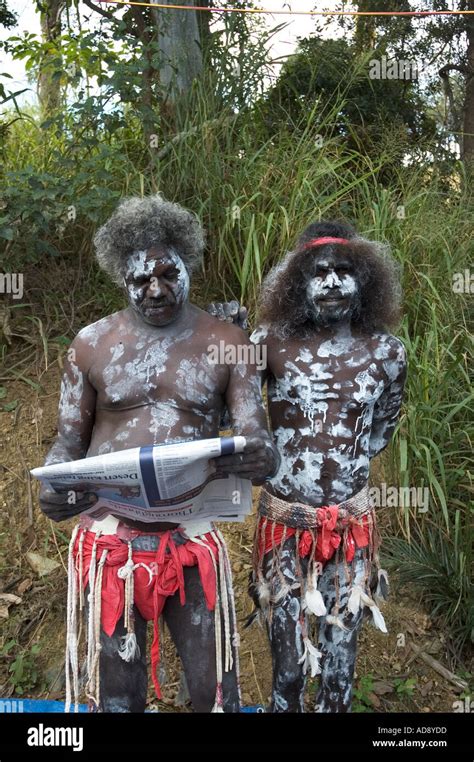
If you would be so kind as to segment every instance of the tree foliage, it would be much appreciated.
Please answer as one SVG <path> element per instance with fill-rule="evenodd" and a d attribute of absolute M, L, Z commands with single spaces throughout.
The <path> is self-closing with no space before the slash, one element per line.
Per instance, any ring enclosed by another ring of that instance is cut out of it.
<path fill-rule="evenodd" d="M 7 28 L 11 28 L 15 26 L 16 22 L 16 15 L 10 11 L 7 5 L 6 0 L 0 0 L 0 26 Z"/>

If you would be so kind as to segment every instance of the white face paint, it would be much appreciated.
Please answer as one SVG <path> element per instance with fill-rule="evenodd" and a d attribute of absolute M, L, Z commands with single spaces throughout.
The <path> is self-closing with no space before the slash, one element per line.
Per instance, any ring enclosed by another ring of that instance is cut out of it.
<path fill-rule="evenodd" d="M 158 325 L 165 325 L 173 321 L 189 295 L 190 282 L 189 275 L 183 261 L 173 249 L 168 248 L 161 253 L 158 249 L 155 257 L 154 250 L 134 252 L 129 258 L 124 279 L 124 283 L 131 306 L 135 309 L 146 322 Z"/>
<path fill-rule="evenodd" d="M 306 292 L 309 299 L 314 300 L 326 296 L 333 289 L 338 289 L 338 294 L 344 297 L 351 297 L 356 295 L 358 291 L 358 286 L 356 281 L 352 275 L 346 274 L 338 276 L 336 272 L 332 270 L 324 277 L 318 276 L 309 281 Z M 321 264 L 326 265 L 323 261 Z"/>
<path fill-rule="evenodd" d="M 311 305 L 315 322 L 327 326 L 346 322 L 357 308 L 359 297 L 359 287 L 357 281 L 350 272 L 351 264 L 338 257 L 319 258 L 316 263 L 316 274 L 307 284 L 306 293 L 309 304 Z"/>
<path fill-rule="evenodd" d="M 136 277 L 142 277 L 152 275 L 154 267 L 156 266 L 156 259 L 151 259 L 147 260 L 147 251 L 144 250 L 135 252 L 129 257 L 127 270 L 127 274 L 131 273 Z"/>
<path fill-rule="evenodd" d="M 306 363 L 310 363 L 314 360 L 312 353 L 306 348 L 301 348 L 298 356 L 296 359 L 296 361 L 300 360 Z"/>

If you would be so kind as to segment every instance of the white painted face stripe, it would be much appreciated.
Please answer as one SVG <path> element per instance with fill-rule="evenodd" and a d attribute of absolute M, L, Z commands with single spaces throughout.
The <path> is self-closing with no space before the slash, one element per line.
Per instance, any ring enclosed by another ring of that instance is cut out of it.
<path fill-rule="evenodd" d="M 184 301 L 188 298 L 190 285 L 190 280 L 188 272 L 183 261 L 175 251 L 169 250 L 167 254 L 153 259 L 146 260 L 147 251 L 141 251 L 133 253 L 127 262 L 126 278 L 134 280 L 139 280 L 151 276 L 159 262 L 164 262 L 174 265 L 178 271 L 178 276 L 177 281 L 173 286 L 173 291 L 176 297 L 177 301 Z M 143 297 L 143 286 L 132 283 L 127 284 L 125 279 L 125 284 L 131 304 L 137 305 Z M 162 290 L 157 279 L 151 278 L 151 286 L 154 298 L 160 297 Z"/>
<path fill-rule="evenodd" d="M 317 277 L 311 279 L 308 283 L 306 292 L 309 299 L 313 300 L 325 295 L 332 288 L 338 288 L 343 296 L 352 296 L 356 294 L 359 289 L 356 281 L 353 276 L 346 274 L 341 278 L 332 270 L 325 278 Z"/>

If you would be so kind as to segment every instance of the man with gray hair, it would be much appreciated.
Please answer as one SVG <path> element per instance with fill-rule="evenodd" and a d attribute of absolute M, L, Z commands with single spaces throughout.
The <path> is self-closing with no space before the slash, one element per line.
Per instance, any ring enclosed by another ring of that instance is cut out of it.
<path fill-rule="evenodd" d="M 204 247 L 203 229 L 195 216 L 177 204 L 155 197 L 125 199 L 94 238 L 99 264 L 127 295 L 128 307 L 82 329 L 72 343 L 65 366 L 60 399 L 58 435 L 45 461 L 48 465 L 140 446 L 180 442 L 217 436 L 222 409 L 228 408 L 234 433 L 246 436 L 245 452 L 236 459 L 226 456 L 214 460 L 219 474 L 233 473 L 260 484 L 276 467 L 276 454 L 268 434 L 257 373 L 250 363 L 218 364 L 209 360 L 209 346 L 221 342 L 230 346 L 248 344 L 248 336 L 235 325 L 220 324 L 188 301 L 190 276 L 201 260 Z M 144 712 L 147 694 L 146 622 L 153 619 L 152 674 L 158 696 L 159 618 L 162 614 L 182 661 L 193 706 L 196 711 L 240 711 L 236 653 L 237 637 L 229 565 L 222 536 L 210 523 L 196 534 L 175 523 L 142 523 L 109 515 L 99 522 L 83 514 L 71 540 L 69 576 L 68 645 L 75 639 L 75 592 L 88 617 L 88 692 L 91 708 L 109 712 Z M 99 502 L 94 495 L 76 494 L 76 503 L 70 506 L 67 496 L 42 488 L 40 499 L 42 511 L 54 521 L 66 520 Z"/>

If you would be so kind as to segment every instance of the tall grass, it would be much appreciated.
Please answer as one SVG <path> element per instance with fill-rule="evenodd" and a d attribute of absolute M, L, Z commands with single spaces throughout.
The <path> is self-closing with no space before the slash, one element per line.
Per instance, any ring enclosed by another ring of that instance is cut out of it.
<path fill-rule="evenodd" d="M 391 244 L 402 271 L 404 291 L 404 319 L 399 332 L 407 348 L 409 371 L 403 413 L 389 454 L 392 484 L 429 488 L 429 510 L 424 515 L 409 506 L 394 513 L 391 523 L 393 537 L 386 540 L 387 559 L 398 568 L 402 579 L 416 588 L 450 630 L 457 655 L 472 635 L 472 467 L 473 395 L 469 376 L 471 345 L 468 329 L 468 309 L 473 295 L 452 293 L 452 275 L 469 267 L 472 250 L 472 203 L 457 167 L 453 168 L 449 194 L 434 165 L 390 167 L 398 182 L 387 189 L 379 182 L 390 158 L 381 153 L 376 162 L 347 148 L 344 138 L 336 136 L 331 126 L 341 104 L 335 98 L 333 108 L 322 111 L 317 102 L 298 130 L 291 132 L 285 127 L 269 136 L 255 108 L 236 113 L 211 97 L 207 88 L 196 86 L 174 116 L 177 138 L 161 160 L 153 157 L 141 137 L 141 126 L 136 120 L 94 142 L 85 125 L 70 125 L 68 134 L 46 143 L 40 131 L 29 123 L 16 123 L 11 129 L 4 170 L 26 172 L 24 196 L 14 196 L 18 205 L 28 198 L 28 176 L 46 171 L 54 179 L 57 195 L 47 200 L 50 219 L 41 233 L 61 254 L 61 262 L 71 270 L 82 268 L 76 299 L 90 305 L 89 314 L 120 305 L 120 295 L 99 278 L 91 260 L 91 238 L 94 227 L 112 211 L 120 195 L 161 191 L 168 198 L 179 201 L 198 213 L 208 232 L 208 248 L 204 264 L 194 283 L 194 299 L 199 303 L 236 298 L 247 305 L 254 316 L 262 278 L 292 244 L 297 234 L 312 220 L 339 216 L 352 220 L 363 233 Z M 31 218 L 26 212 L 14 221 L 15 237 L 8 245 L 9 261 L 23 267 L 22 237 Z M 77 203 L 79 216 L 59 234 L 55 221 L 70 203 Z M 46 253 L 41 255 L 41 267 L 60 267 Z M 31 204 L 38 213 L 45 200 L 40 191 Z M 73 328 L 77 329 L 86 312 L 75 313 Z"/>

